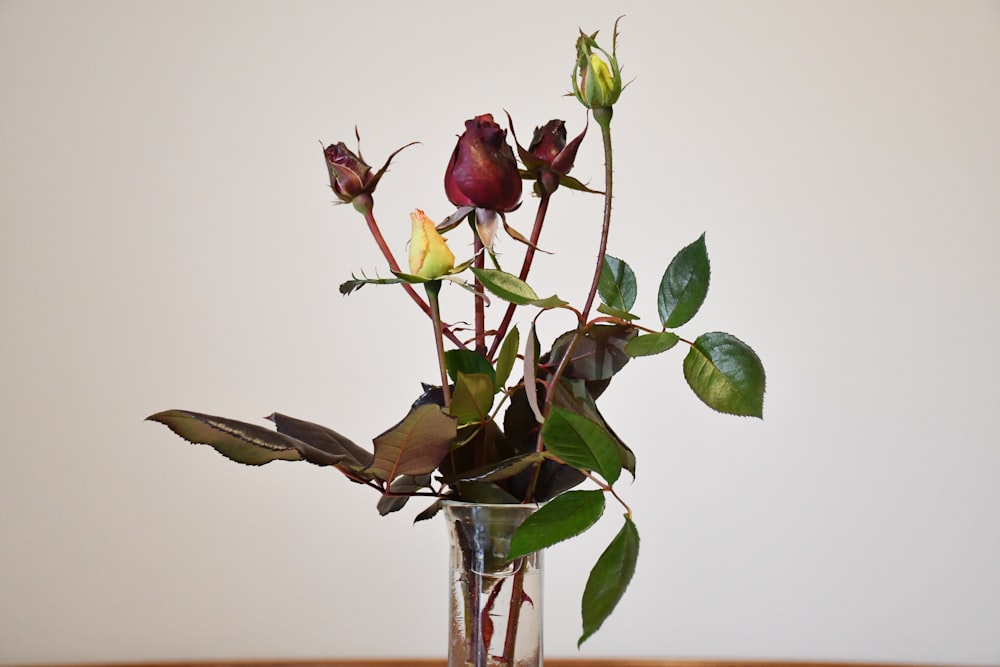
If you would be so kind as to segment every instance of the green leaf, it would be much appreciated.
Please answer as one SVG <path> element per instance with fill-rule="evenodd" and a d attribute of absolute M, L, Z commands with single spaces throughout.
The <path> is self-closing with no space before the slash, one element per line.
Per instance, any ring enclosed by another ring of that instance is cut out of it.
<path fill-rule="evenodd" d="M 473 272 L 486 289 L 503 300 L 520 305 L 527 305 L 540 300 L 534 290 L 523 281 L 511 274 L 495 269 L 482 269 L 472 268 Z"/>
<path fill-rule="evenodd" d="M 582 490 L 567 492 L 551 500 L 526 519 L 516 530 L 511 540 L 508 561 L 548 547 L 582 533 L 595 524 L 604 512 L 605 504 L 604 492 L 600 490 Z"/>
<path fill-rule="evenodd" d="M 495 372 L 493 366 L 485 356 L 473 350 L 463 349 L 453 349 L 445 352 L 445 363 L 448 374 L 453 381 L 457 380 L 458 373 L 473 374 L 481 373 L 489 375 L 491 380 L 495 380 Z"/>
<path fill-rule="evenodd" d="M 467 374 L 459 372 L 448 413 L 458 419 L 459 425 L 482 422 L 486 420 L 492 406 L 494 394 L 494 381 L 492 374 L 480 373 Z"/>
<path fill-rule="evenodd" d="M 594 471 L 600 474 L 609 484 L 613 484 L 619 478 L 622 466 L 621 458 L 614 438 L 598 424 L 584 416 L 558 407 L 553 407 L 542 427 L 542 438 L 549 452 L 564 462 L 580 469 Z"/>
<path fill-rule="evenodd" d="M 682 249 L 673 259 L 665 271 L 660 284 L 658 298 L 658 308 L 661 321 L 665 328 L 675 328 L 688 322 L 698 311 L 706 298 L 710 279 L 710 267 L 703 233 L 695 242 Z"/>
<path fill-rule="evenodd" d="M 544 310 L 549 309 L 556 308 L 568 305 L 568 302 L 555 295 L 542 299 L 538 299 L 530 301 L 526 304 L 537 307 Z"/>
<path fill-rule="evenodd" d="M 606 303 L 600 303 L 597 308 L 598 312 L 614 317 L 629 321 L 640 319 L 638 315 L 622 310 L 617 309 L 607 305 Z"/>
<path fill-rule="evenodd" d="M 401 422 L 374 439 L 374 459 L 368 471 L 378 479 L 390 482 L 400 475 L 419 475 L 433 472 L 447 452 L 457 434 L 456 420 L 443 412 L 439 405 L 423 404 L 411 410 Z"/>
<path fill-rule="evenodd" d="M 496 379 L 494 388 L 498 391 L 502 390 L 508 379 L 516 361 L 519 345 L 519 331 L 515 326 L 507 335 L 502 344 L 498 354 L 495 373 Z"/>
<path fill-rule="evenodd" d="M 234 461 L 249 465 L 262 465 L 275 460 L 302 460 L 307 458 L 306 453 L 311 461 L 320 465 L 337 465 L 344 457 L 317 450 L 303 442 L 265 427 L 229 419 L 190 411 L 173 409 L 153 414 L 146 419 L 164 424 L 173 432 L 189 442 L 196 444 L 208 444 L 224 456 Z"/>
<path fill-rule="evenodd" d="M 696 395 L 711 408 L 722 413 L 762 418 L 763 400 L 765 389 L 765 373 L 761 360 L 749 346 L 730 334 L 721 332 L 705 333 L 697 338 L 685 358 L 683 365 L 685 378 Z"/>
<path fill-rule="evenodd" d="M 633 357 L 648 356 L 658 354 L 675 346 L 679 339 L 677 335 L 671 332 L 659 332 L 661 333 L 646 334 L 640 335 L 626 343 L 624 350 L 628 356 Z"/>
<path fill-rule="evenodd" d="M 400 281 L 412 284 L 418 284 L 430 282 L 433 280 L 438 280 L 441 278 L 431 279 L 416 275 L 403 272 L 392 271 L 392 273 L 398 277 Z"/>
<path fill-rule="evenodd" d="M 637 291 L 636 277 L 633 271 L 625 261 L 606 254 L 601 269 L 598 287 L 600 296 L 604 303 L 612 308 L 626 312 L 630 311 L 635 302 Z"/>
<path fill-rule="evenodd" d="M 570 411 L 583 416 L 598 424 L 612 436 L 619 450 L 622 467 L 635 477 L 635 455 L 613 430 L 598 409 L 595 398 L 587 388 L 586 381 L 561 378 L 555 390 L 553 397 L 553 405 Z"/>
<path fill-rule="evenodd" d="M 597 631 L 614 610 L 624 593 L 634 574 L 639 550 L 639 536 L 633 521 L 626 515 L 625 524 L 599 558 L 591 572 L 583 594 L 582 607 L 583 633 L 578 641 L 578 647 Z"/>

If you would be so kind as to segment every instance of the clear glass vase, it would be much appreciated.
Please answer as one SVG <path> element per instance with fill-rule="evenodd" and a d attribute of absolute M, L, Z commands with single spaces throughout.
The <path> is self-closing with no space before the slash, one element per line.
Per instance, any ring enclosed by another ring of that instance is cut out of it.
<path fill-rule="evenodd" d="M 450 592 L 449 667 L 542 667 L 542 612 L 541 551 L 507 562 L 507 556 L 511 537 L 515 529 L 537 508 L 533 505 L 512 505 L 445 502 L 444 509 L 450 541 Z"/>

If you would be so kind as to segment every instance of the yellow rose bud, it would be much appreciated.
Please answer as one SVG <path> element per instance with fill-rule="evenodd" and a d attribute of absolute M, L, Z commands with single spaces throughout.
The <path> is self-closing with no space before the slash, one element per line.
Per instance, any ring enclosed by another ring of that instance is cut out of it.
<path fill-rule="evenodd" d="M 445 240 L 436 229 L 435 223 L 421 209 L 416 209 L 411 215 L 412 227 L 411 238 L 409 248 L 409 261 L 410 273 L 428 279 L 436 279 L 448 273 L 455 266 L 455 256 L 446 244 Z"/>

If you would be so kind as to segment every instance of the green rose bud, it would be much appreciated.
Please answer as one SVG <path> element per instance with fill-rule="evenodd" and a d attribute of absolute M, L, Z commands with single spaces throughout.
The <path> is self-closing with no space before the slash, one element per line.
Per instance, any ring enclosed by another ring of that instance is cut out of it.
<path fill-rule="evenodd" d="M 572 75 L 573 91 L 578 100 L 586 107 L 592 109 L 602 109 L 609 108 L 618 100 L 623 88 L 620 66 L 616 58 L 617 24 L 616 20 L 611 54 L 596 43 L 597 31 L 590 35 L 581 32 L 576 44 L 577 52 L 577 60 Z"/>
<path fill-rule="evenodd" d="M 451 271 L 455 264 L 455 256 L 446 244 L 445 240 L 437 230 L 434 222 L 421 209 L 416 209 L 411 215 L 412 227 L 411 238 L 409 248 L 409 266 L 411 274 L 430 280 L 437 279 Z"/>

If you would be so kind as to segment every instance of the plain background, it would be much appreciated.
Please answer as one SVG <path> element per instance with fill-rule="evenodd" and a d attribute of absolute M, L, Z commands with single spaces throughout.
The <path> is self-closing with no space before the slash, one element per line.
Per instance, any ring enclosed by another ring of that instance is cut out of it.
<path fill-rule="evenodd" d="M 396 255 L 405 257 L 409 211 L 419 206 L 438 219 L 450 212 L 440 180 L 465 119 L 510 111 L 522 143 L 549 118 L 564 118 L 574 135 L 586 118 L 568 92 L 578 27 L 608 40 L 615 17 L 624 13 L 618 51 L 630 84 L 616 109 L 616 220 L 609 250 L 630 262 L 639 276 L 639 313 L 653 323 L 659 277 L 674 252 L 705 232 L 714 269 L 708 303 L 682 334 L 729 330 L 755 347 L 769 371 L 764 422 L 715 415 L 701 405 L 682 382 L 679 350 L 629 366 L 603 400 L 605 415 L 639 455 L 638 480 L 625 488 L 643 539 L 638 572 L 619 609 L 581 655 L 1000 663 L 1000 268 L 1000 4 L 993 1 L 585 2 L 0 2 L 0 453 L 0 662 L 444 655 L 446 534 L 440 522 L 411 526 L 416 507 L 380 520 L 372 493 L 307 463 L 241 467 L 142 418 L 161 409 L 184 408 L 255 421 L 275 410 L 332 426 L 363 443 L 398 420 L 434 368 L 428 324 L 398 289 L 371 287 L 344 299 L 336 287 L 353 272 L 386 272 L 355 211 L 333 206 L 319 144 L 354 140 L 355 125 L 372 164 L 411 140 L 378 189 L 376 211 Z M 554 199 L 534 282 L 538 291 L 580 301 L 587 287 L 600 219 L 598 197 L 560 191 Z M 547 554 L 545 614 L 548 655 L 575 655 L 584 575 L 621 520 L 613 511 L 592 533 Z M 602 164 L 594 125 L 573 173 L 600 186 Z M 528 196 L 510 222 L 527 233 L 535 204 Z M 465 292 L 445 290 L 449 308 L 465 308 Z M 541 328 L 549 337 L 568 325 L 553 316 Z M 518 246 L 503 238 L 500 251 L 516 259 Z"/>

